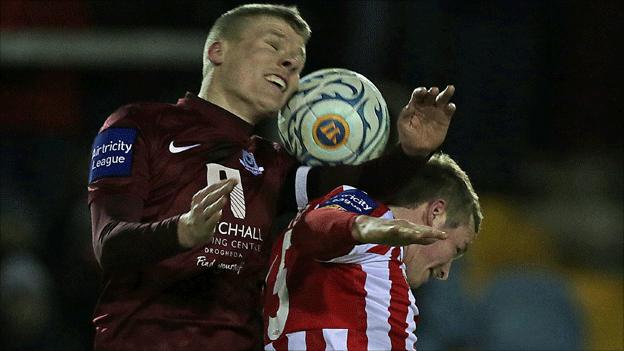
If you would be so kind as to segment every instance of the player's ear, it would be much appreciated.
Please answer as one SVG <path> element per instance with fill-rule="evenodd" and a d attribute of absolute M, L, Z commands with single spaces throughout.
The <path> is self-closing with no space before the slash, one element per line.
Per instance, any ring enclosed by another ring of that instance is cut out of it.
<path fill-rule="evenodd" d="M 208 57 L 212 64 L 216 66 L 216 65 L 220 65 L 224 61 L 225 49 L 225 43 L 221 41 L 215 41 L 209 46 L 208 51 Z"/>
<path fill-rule="evenodd" d="M 444 199 L 437 199 L 431 202 L 430 201 L 427 211 L 427 225 L 432 226 L 435 224 L 444 225 L 446 218 L 446 210 L 447 204 Z"/>

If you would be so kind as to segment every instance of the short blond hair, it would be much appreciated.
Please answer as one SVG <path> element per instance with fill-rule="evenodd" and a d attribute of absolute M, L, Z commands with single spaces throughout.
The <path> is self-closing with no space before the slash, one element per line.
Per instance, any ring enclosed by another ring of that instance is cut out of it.
<path fill-rule="evenodd" d="M 213 25 L 208 34 L 204 49 L 203 58 L 203 68 L 202 72 L 204 79 L 212 72 L 213 66 L 208 57 L 208 48 L 215 42 L 221 40 L 230 40 L 237 39 L 244 28 L 249 17 L 267 16 L 280 18 L 286 22 L 292 27 L 294 31 L 304 39 L 304 43 L 307 43 L 311 35 L 311 30 L 307 22 L 301 16 L 296 6 L 290 6 L 271 4 L 246 4 L 235 8 L 225 13 L 218 18 Z"/>

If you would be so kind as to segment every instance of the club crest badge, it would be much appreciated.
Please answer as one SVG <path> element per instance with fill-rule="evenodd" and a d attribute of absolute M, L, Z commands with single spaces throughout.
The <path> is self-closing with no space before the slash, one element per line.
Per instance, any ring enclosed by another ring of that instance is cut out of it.
<path fill-rule="evenodd" d="M 257 165 L 255 158 L 253 154 L 245 150 L 242 150 L 242 158 L 240 159 L 240 163 L 250 172 L 254 175 L 259 176 L 257 175 L 261 175 L 264 170 L 264 168 Z"/>

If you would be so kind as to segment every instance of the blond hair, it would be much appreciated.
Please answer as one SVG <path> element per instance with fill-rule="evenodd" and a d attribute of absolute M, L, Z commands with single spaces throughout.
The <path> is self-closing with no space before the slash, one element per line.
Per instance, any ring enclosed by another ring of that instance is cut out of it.
<path fill-rule="evenodd" d="M 204 49 L 203 60 L 203 69 L 202 71 L 204 80 L 211 73 L 214 67 L 208 56 L 208 48 L 215 42 L 221 40 L 231 40 L 238 39 L 240 34 L 247 24 L 250 17 L 265 16 L 277 17 L 285 21 L 303 38 L 306 44 L 311 35 L 311 30 L 308 24 L 301 16 L 296 6 L 289 6 L 270 4 L 246 4 L 235 8 L 225 13 L 218 18 L 213 25 L 208 34 Z"/>

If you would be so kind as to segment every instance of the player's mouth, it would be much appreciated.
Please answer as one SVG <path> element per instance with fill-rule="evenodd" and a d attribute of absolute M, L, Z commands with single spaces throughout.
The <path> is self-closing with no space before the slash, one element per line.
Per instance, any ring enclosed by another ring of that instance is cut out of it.
<path fill-rule="evenodd" d="M 288 86 L 287 85 L 286 80 L 280 76 L 274 74 L 270 74 L 265 76 L 265 79 L 280 89 L 281 93 L 286 91 Z"/>

